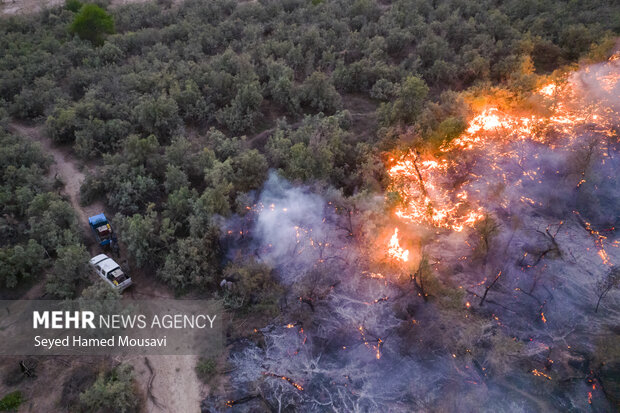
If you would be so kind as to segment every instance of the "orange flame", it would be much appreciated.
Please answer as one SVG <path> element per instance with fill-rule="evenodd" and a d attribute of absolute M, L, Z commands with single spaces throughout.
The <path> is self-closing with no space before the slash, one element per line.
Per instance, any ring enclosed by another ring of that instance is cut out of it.
<path fill-rule="evenodd" d="M 394 233 L 391 238 L 388 245 L 388 252 L 389 256 L 402 261 L 406 263 L 409 259 L 409 251 L 400 247 L 398 235 L 398 228 L 395 228 Z"/>
<path fill-rule="evenodd" d="M 413 150 L 403 156 L 390 158 L 388 172 L 391 182 L 391 190 L 398 192 L 403 203 L 393 211 L 397 217 L 406 221 L 419 224 L 426 224 L 459 232 L 475 224 L 485 216 L 483 205 L 485 199 L 480 193 L 480 187 L 494 183 L 497 177 L 500 183 L 509 184 L 505 172 L 496 160 L 512 158 L 521 165 L 522 154 L 513 146 L 519 142 L 533 142 L 546 145 L 553 149 L 575 143 L 584 127 L 603 136 L 614 138 L 615 110 L 603 103 L 593 103 L 582 99 L 582 81 L 569 74 L 560 82 L 547 82 L 535 92 L 546 107 L 544 114 L 528 109 L 503 109 L 507 104 L 489 105 L 480 109 L 469 122 L 466 130 L 458 137 L 443 144 L 439 149 L 440 155 L 428 153 L 420 154 Z M 455 187 L 455 180 L 449 178 L 451 174 L 460 170 L 464 152 L 475 151 L 485 158 L 490 158 L 489 173 L 493 181 L 479 181 L 480 176 L 469 173 L 458 180 L 459 184 Z M 612 93 L 620 82 L 620 76 L 615 73 L 598 75 L 597 81 L 606 92 Z M 539 170 L 523 170 L 523 179 L 541 183 Z M 598 245 L 600 258 L 607 264 L 611 260 L 604 250 Z M 541 205 L 536 201 L 523 196 L 521 201 L 534 207 Z M 582 175 L 574 182 L 577 187 L 583 186 L 586 182 Z M 610 59 L 610 64 L 619 59 L 618 55 Z"/>

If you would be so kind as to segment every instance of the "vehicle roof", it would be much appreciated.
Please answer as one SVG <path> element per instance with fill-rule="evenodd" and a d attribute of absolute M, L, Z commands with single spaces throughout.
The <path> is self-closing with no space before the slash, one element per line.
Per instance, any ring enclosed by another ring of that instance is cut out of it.
<path fill-rule="evenodd" d="M 100 254 L 96 256 L 92 258 L 91 258 L 89 262 L 93 265 L 95 265 L 101 261 L 105 259 L 110 258 L 105 254 Z"/>
<path fill-rule="evenodd" d="M 105 273 L 107 273 L 112 270 L 113 270 L 118 267 L 120 267 L 115 261 L 104 254 L 100 254 L 90 260 L 91 265 L 99 265 Z"/>
<path fill-rule="evenodd" d="M 107 219 L 103 213 L 101 213 L 99 214 L 88 218 L 89 222 L 89 224 L 93 225 L 97 225 L 107 223 Z"/>

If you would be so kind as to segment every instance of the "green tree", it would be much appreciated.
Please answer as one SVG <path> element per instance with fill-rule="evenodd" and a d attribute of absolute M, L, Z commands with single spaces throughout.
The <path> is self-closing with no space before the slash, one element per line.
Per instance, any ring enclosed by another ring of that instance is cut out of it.
<path fill-rule="evenodd" d="M 218 120 L 225 125 L 234 133 L 246 131 L 252 128 L 259 114 L 259 108 L 263 99 L 262 97 L 260 85 L 258 81 L 254 81 L 241 86 L 231 104 L 218 113 Z"/>
<path fill-rule="evenodd" d="M 75 140 L 76 122 L 76 112 L 74 108 L 70 107 L 67 108 L 57 107 L 53 114 L 48 117 L 46 123 L 46 129 L 48 134 L 54 142 L 62 144 L 71 143 Z"/>
<path fill-rule="evenodd" d="M 35 196 L 29 206 L 27 211 L 29 228 L 27 234 L 34 239 L 46 249 L 49 254 L 54 254 L 60 247 L 79 243 L 77 219 L 71 205 L 55 193 L 47 192 Z"/>
<path fill-rule="evenodd" d="M 80 8 L 68 30 L 73 34 L 77 34 L 81 38 L 89 41 L 95 45 L 99 45 L 103 44 L 105 35 L 114 33 L 114 19 L 104 9 L 94 4 L 86 4 Z"/>
<path fill-rule="evenodd" d="M 168 164 L 166 168 L 165 180 L 164 185 L 167 193 L 170 193 L 182 187 L 189 187 L 189 181 L 186 173 L 179 167 L 175 165 Z"/>
<path fill-rule="evenodd" d="M 0 411 L 17 411 L 24 400 L 24 398 L 21 391 L 15 391 L 5 395 L 0 401 Z"/>
<path fill-rule="evenodd" d="M 178 129 L 181 126 L 182 120 L 179 114 L 179 108 L 177 102 L 166 94 L 162 94 L 158 98 L 148 97 L 142 99 L 135 109 L 135 115 L 142 129 L 147 133 L 156 135 L 162 142 L 167 142 Z"/>
<path fill-rule="evenodd" d="M 45 250 L 35 240 L 30 239 L 26 245 L 16 245 L 12 247 L 6 247 L 0 248 L 0 284 L 8 288 L 14 288 L 20 281 L 33 278 L 40 274 L 44 266 Z"/>
<path fill-rule="evenodd" d="M 65 8 L 75 13 L 77 13 L 80 9 L 82 7 L 82 3 L 78 0 L 66 0 L 65 3 Z"/>
<path fill-rule="evenodd" d="M 195 190 L 191 190 L 186 186 L 182 186 L 169 194 L 163 214 L 164 218 L 169 218 L 171 222 L 178 226 L 182 233 L 186 233 L 188 228 L 187 226 L 189 217 L 193 208 L 193 202 L 197 195 Z"/>
<path fill-rule="evenodd" d="M 260 187 L 267 177 L 268 165 L 267 161 L 264 156 L 255 149 L 244 151 L 239 155 L 232 158 L 232 168 L 234 172 L 233 182 L 235 190 L 239 192 L 246 192 Z"/>
<path fill-rule="evenodd" d="M 160 148 L 156 135 L 150 135 L 144 139 L 136 135 L 131 135 L 124 141 L 124 154 L 127 161 L 130 165 L 135 166 L 141 165 L 146 166 L 148 162 L 151 162 L 156 158 Z"/>
<path fill-rule="evenodd" d="M 112 411 L 122 413 L 137 411 L 139 397 L 134 391 L 133 366 L 126 364 L 121 364 L 107 373 L 101 372 L 93 385 L 88 389 L 80 394 L 80 403 L 89 411 Z"/>
<path fill-rule="evenodd" d="M 341 107 L 341 98 L 328 77 L 323 73 L 316 71 L 304 81 L 301 92 L 302 102 L 315 110 L 326 113 L 331 114 Z"/>
<path fill-rule="evenodd" d="M 398 98 L 392 103 L 383 103 L 379 109 L 379 114 L 384 124 L 402 123 L 405 124 L 413 124 L 421 113 L 428 95 L 429 89 L 424 80 L 415 76 L 408 76 L 402 83 L 398 92 Z"/>
<path fill-rule="evenodd" d="M 204 288 L 215 285 L 219 269 L 220 255 L 218 232 L 213 229 L 203 229 L 204 234 L 200 237 L 191 236 L 187 238 L 178 240 L 167 256 L 163 267 L 157 272 L 158 277 L 177 290 L 182 291 L 191 286 L 193 287 Z"/>
<path fill-rule="evenodd" d="M 225 300 L 225 305 L 233 309 L 245 311 L 254 308 L 260 311 L 268 311 L 273 313 L 277 311 L 277 307 L 278 299 L 283 290 L 274 277 L 272 268 L 266 264 L 251 260 L 244 262 L 234 262 L 229 264 L 224 270 L 223 277 L 228 281 L 232 282 L 233 286 Z"/>
<path fill-rule="evenodd" d="M 130 255 L 134 258 L 137 267 L 143 267 L 156 268 L 161 258 L 161 251 L 163 246 L 167 248 L 174 232 L 169 220 L 165 218 L 159 221 L 157 212 L 154 209 L 155 205 L 150 203 L 145 214 L 135 214 L 130 217 L 124 217 L 121 215 L 117 215 L 115 221 L 118 222 L 119 231 Z"/>
<path fill-rule="evenodd" d="M 89 255 L 84 246 L 75 244 L 64 247 L 58 249 L 58 257 L 55 262 L 52 270 L 47 279 L 45 287 L 47 293 L 61 299 L 68 299 L 73 298 L 80 282 L 88 277 L 89 271 L 88 261 Z"/>
<path fill-rule="evenodd" d="M 121 297 L 121 292 L 115 289 L 110 288 L 109 284 L 102 280 L 97 280 L 96 282 L 83 290 L 81 294 L 81 299 L 86 300 L 102 301 L 113 300 L 119 300 Z"/>

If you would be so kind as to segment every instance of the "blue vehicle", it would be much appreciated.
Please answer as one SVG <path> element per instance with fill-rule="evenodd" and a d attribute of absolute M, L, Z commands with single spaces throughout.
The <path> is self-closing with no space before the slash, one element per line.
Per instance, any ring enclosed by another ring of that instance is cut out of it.
<path fill-rule="evenodd" d="M 113 247 L 116 242 L 116 238 L 109 223 L 107 219 L 103 213 L 90 217 L 89 218 L 89 224 L 95 235 L 96 240 L 102 247 L 111 246 Z"/>

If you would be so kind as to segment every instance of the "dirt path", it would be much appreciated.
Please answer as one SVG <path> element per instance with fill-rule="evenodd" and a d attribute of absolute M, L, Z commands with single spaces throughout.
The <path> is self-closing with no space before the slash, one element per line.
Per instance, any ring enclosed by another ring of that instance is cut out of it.
<path fill-rule="evenodd" d="M 88 217 L 101 213 L 104 209 L 103 204 L 99 201 L 84 207 L 80 205 L 80 187 L 85 178 L 85 176 L 78 167 L 77 163 L 66 149 L 53 146 L 50 140 L 45 137 L 41 126 L 30 126 L 15 122 L 11 122 L 9 130 L 14 133 L 28 138 L 33 141 L 39 142 L 44 152 L 52 155 L 54 162 L 50 168 L 50 176 L 59 178 L 64 184 L 63 192 L 68 198 L 73 208 L 78 215 L 79 223 L 85 232 L 85 236 L 90 237 L 90 228 L 88 225 Z"/>
<path fill-rule="evenodd" d="M 143 411 L 151 413 L 152 412 L 189 413 L 200 412 L 200 404 L 207 394 L 207 388 L 198 379 L 195 372 L 197 357 L 192 355 L 177 356 L 139 356 L 125 360 L 125 362 L 134 366 L 135 376 L 145 396 L 145 403 Z"/>
<path fill-rule="evenodd" d="M 207 393 L 207 388 L 198 379 L 195 372 L 197 356 L 148 356 L 153 375 L 145 363 L 145 357 L 128 358 L 122 361 L 133 365 L 136 379 L 140 388 L 146 396 L 145 412 L 155 412 L 188 413 L 200 411 L 200 403 Z M 79 163 L 66 148 L 55 147 L 45 135 L 42 126 L 31 126 L 16 122 L 12 122 L 9 127 L 10 131 L 39 143 L 44 151 L 53 156 L 54 163 L 50 168 L 49 176 L 58 177 L 65 184 L 62 193 L 66 195 L 77 214 L 86 239 L 92 236 L 88 221 L 88 217 L 104 211 L 103 202 L 96 202 L 85 207 L 80 205 L 80 187 L 85 178 L 84 173 L 80 171 Z M 134 279 L 135 284 L 129 294 L 124 294 L 124 299 L 174 298 L 171 292 L 162 284 L 141 273 Z M 49 405 L 47 392 L 32 392 L 30 403 L 36 411 L 37 407 Z M 40 296 L 43 283 L 39 283 L 26 295 L 33 299 Z M 97 251 L 97 245 L 92 248 Z"/>

